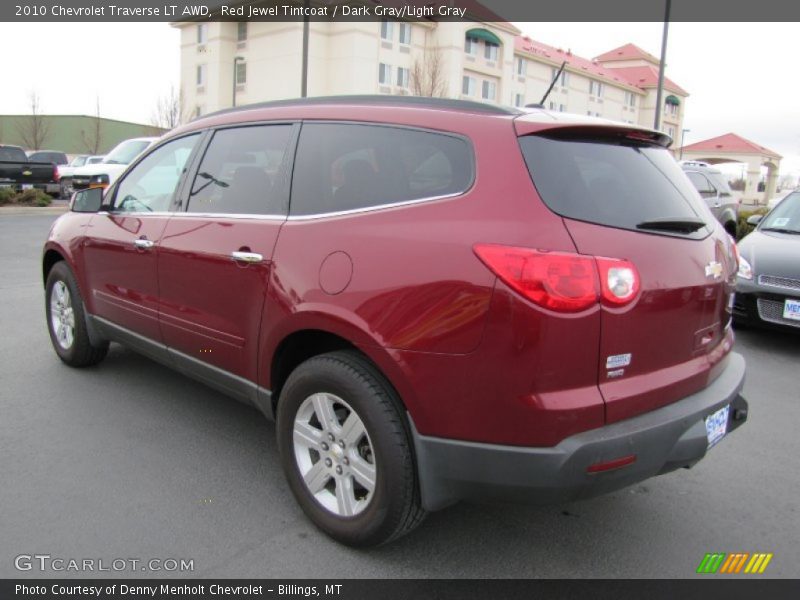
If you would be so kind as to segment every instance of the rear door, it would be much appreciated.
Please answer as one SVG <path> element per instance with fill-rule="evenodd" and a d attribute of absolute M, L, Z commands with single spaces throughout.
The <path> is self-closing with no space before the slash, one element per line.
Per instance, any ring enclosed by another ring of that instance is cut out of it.
<path fill-rule="evenodd" d="M 632 261 L 640 277 L 640 292 L 632 303 L 619 307 L 602 307 L 600 361 L 597 381 L 606 402 L 606 420 L 611 423 L 673 402 L 706 386 L 731 345 L 728 309 L 735 269 L 730 242 L 667 149 L 634 135 L 610 130 L 578 133 L 567 130 L 523 137 L 519 140 L 537 190 L 548 207 L 562 216 L 579 253 Z"/>
<path fill-rule="evenodd" d="M 298 126 L 287 123 L 224 128 L 214 132 L 190 185 L 185 186 L 180 210 L 167 225 L 159 246 L 159 286 L 161 297 L 161 328 L 166 345 L 188 358 L 182 364 L 201 373 L 209 365 L 252 382 L 257 378 L 257 345 L 262 312 L 272 267 L 272 256 L 279 232 L 287 216 L 291 157 Z"/>

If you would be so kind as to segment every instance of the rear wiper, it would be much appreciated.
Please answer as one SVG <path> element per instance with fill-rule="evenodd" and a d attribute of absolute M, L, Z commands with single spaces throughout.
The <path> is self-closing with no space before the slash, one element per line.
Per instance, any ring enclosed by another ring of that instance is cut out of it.
<path fill-rule="evenodd" d="M 800 230 L 789 229 L 785 228 L 773 227 L 762 227 L 760 231 L 768 231 L 784 233 L 791 234 L 800 234 Z"/>
<path fill-rule="evenodd" d="M 655 219 L 641 222 L 636 225 L 637 229 L 645 229 L 685 233 L 693 233 L 707 224 L 703 221 L 698 219 L 666 218 L 662 219 Z"/>

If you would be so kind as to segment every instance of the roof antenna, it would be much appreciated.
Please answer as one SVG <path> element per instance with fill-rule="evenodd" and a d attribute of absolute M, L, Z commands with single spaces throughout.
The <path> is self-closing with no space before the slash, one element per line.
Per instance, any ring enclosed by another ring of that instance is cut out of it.
<path fill-rule="evenodd" d="M 567 61 L 563 61 L 558 71 L 554 77 L 549 87 L 542 98 L 538 106 L 543 108 L 545 102 L 559 78 L 564 70 Z"/>

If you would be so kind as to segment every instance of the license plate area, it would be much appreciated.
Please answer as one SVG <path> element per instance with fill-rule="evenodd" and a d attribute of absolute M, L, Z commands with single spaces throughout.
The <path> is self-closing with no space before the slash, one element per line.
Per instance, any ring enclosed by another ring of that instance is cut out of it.
<path fill-rule="evenodd" d="M 787 319 L 792 320 L 800 321 L 800 300 L 786 299 L 784 303 L 783 318 Z"/>
<path fill-rule="evenodd" d="M 730 405 L 727 405 L 706 417 L 705 422 L 708 444 L 708 448 L 710 448 L 720 441 L 724 437 L 727 432 L 730 409 Z"/>

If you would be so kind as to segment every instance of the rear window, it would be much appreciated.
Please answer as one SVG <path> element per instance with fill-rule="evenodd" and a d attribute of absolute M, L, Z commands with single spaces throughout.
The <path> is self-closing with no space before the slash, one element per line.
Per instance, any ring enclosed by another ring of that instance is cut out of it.
<path fill-rule="evenodd" d="M 28 158 L 22 149 L 17 147 L 0 147 L 0 161 L 28 162 Z"/>
<path fill-rule="evenodd" d="M 666 219 L 683 220 L 699 220 L 709 224 L 713 219 L 707 208 L 677 163 L 665 148 L 633 141 L 612 139 L 561 138 L 540 136 L 525 136 L 520 139 L 520 145 L 533 182 L 544 203 L 557 214 L 569 218 L 623 229 L 640 230 L 642 224 Z M 697 237 L 707 235 L 704 227 L 690 235 Z"/>
<path fill-rule="evenodd" d="M 473 176 L 473 159 L 470 145 L 461 137 L 431 132 L 386 126 L 308 123 L 302 127 L 295 165 L 291 204 L 291 215 L 312 215 L 359 209 L 459 194 L 471 187 Z"/>
<path fill-rule="evenodd" d="M 67 164 L 67 159 L 65 154 L 56 152 L 36 152 L 29 155 L 29 160 L 33 162 L 50 162 L 59 165 Z"/>

